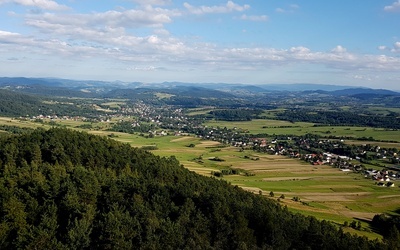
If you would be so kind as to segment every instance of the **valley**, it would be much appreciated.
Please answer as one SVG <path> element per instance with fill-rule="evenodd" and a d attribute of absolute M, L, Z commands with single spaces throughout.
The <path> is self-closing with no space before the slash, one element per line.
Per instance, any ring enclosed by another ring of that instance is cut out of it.
<path fill-rule="evenodd" d="M 298 93 L 305 96 L 303 101 L 289 93 L 276 92 L 280 99 L 260 102 L 250 102 L 250 96 L 223 96 L 220 106 L 204 104 L 215 101 L 214 97 L 197 99 L 197 89 L 183 95 L 178 91 L 154 89 L 148 91 L 139 99 L 139 95 L 107 98 L 62 97 L 64 90 L 60 91 L 58 97 L 29 95 L 37 106 L 45 105 L 36 114 L 13 116 L 3 114 L 0 120 L 1 134 L 18 133 L 37 128 L 66 128 L 106 137 L 141 148 L 163 157 L 174 156 L 184 167 L 201 175 L 221 179 L 256 194 L 260 194 L 273 200 L 292 211 L 330 221 L 341 227 L 358 223 L 358 227 L 346 226 L 343 230 L 373 239 L 382 237 L 369 225 L 374 216 L 382 213 L 395 215 L 400 207 L 399 170 L 400 133 L 400 113 L 396 103 L 384 106 L 356 100 L 348 96 L 325 98 L 326 102 L 309 102 L 309 93 Z M 330 124 L 331 118 L 342 112 L 352 113 L 349 117 L 369 117 L 365 122 L 360 119 L 344 120 L 342 124 Z M 369 171 L 387 171 L 390 176 L 389 181 L 380 181 L 365 173 Z M 314 117 L 321 113 L 323 118 L 319 124 L 307 118 L 307 113 L 312 113 Z M 285 120 L 289 110 L 304 116 Z M 15 92 L 8 90 L 2 94 L 11 99 Z M 392 121 L 381 128 L 383 118 Z M 334 160 L 327 159 L 326 154 L 336 155 Z M 389 187 L 386 183 L 393 183 L 395 187 Z M 258 94 L 252 97 L 260 100 Z M 212 90 L 202 89 L 203 93 Z M 267 97 L 275 93 L 266 93 Z"/>

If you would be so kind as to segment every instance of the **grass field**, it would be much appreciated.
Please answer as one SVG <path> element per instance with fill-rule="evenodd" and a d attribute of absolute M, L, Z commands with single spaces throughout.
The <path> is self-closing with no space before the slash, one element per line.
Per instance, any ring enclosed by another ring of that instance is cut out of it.
<path fill-rule="evenodd" d="M 369 111 L 373 113 L 383 115 L 387 115 L 391 113 L 392 112 L 396 113 L 400 113 L 400 108 L 391 108 L 375 106 L 371 106 L 373 107 L 369 107 L 368 110 Z"/>
<path fill-rule="evenodd" d="M 119 101 L 114 101 L 110 102 L 106 102 L 101 104 L 104 106 L 108 106 L 110 108 L 120 108 L 120 105 L 125 105 L 126 103 L 127 102 Z"/>
<path fill-rule="evenodd" d="M 397 181 L 395 188 L 378 187 L 373 180 L 366 179 L 360 174 L 344 172 L 329 166 L 320 166 L 316 167 L 302 162 L 298 160 L 275 155 L 257 154 L 252 151 L 240 151 L 234 147 L 219 148 L 217 142 L 205 141 L 190 136 L 182 137 L 167 136 L 148 139 L 139 136 L 122 134 L 116 139 L 129 143 L 134 146 L 156 145 L 158 149 L 151 152 L 161 156 L 169 156 L 174 155 L 187 168 L 198 173 L 209 176 L 212 171 L 217 171 L 222 169 L 235 168 L 254 174 L 253 176 L 237 175 L 226 175 L 222 178 L 234 185 L 238 185 L 250 191 L 257 193 L 261 191 L 264 195 L 269 196 L 269 192 L 273 190 L 276 199 L 283 195 L 286 199 L 280 199 L 281 204 L 288 206 L 294 211 L 309 215 L 314 215 L 321 219 L 326 219 L 341 224 L 354 219 L 369 220 L 377 213 L 395 211 L 400 205 L 400 192 Z M 298 196 L 301 200 L 297 203 L 291 199 Z M 212 161 L 216 157 L 223 160 L 219 162 Z M 195 144 L 195 147 L 186 147 L 191 143 Z M 363 223 L 363 227 L 367 227 L 367 224 Z M 201 157 L 201 161 L 195 161 Z"/>
<path fill-rule="evenodd" d="M 186 115 L 190 116 L 199 115 L 204 115 L 208 113 L 213 110 L 216 110 L 212 107 L 208 107 L 210 108 L 202 107 L 204 108 L 192 108 L 187 110 Z"/>
<path fill-rule="evenodd" d="M 138 135 L 98 130 L 79 129 L 89 133 L 104 136 L 112 135 L 114 139 L 136 147 L 153 146 L 158 149 L 150 151 L 159 156 L 175 156 L 185 167 L 202 175 L 211 176 L 211 172 L 226 169 L 240 169 L 242 174 L 238 175 L 225 175 L 222 179 L 255 193 L 261 193 L 268 197 L 271 191 L 275 194 L 271 199 L 279 200 L 282 205 L 286 205 L 290 210 L 307 215 L 311 215 L 340 224 L 359 219 L 362 223 L 362 228 L 367 230 L 356 232 L 374 239 L 380 236 L 369 231 L 368 224 L 363 220 L 370 220 L 375 214 L 394 211 L 400 207 L 400 182 L 396 182 L 394 188 L 378 187 L 373 180 L 364 178 L 361 174 L 343 172 L 338 169 L 327 166 L 313 166 L 296 159 L 288 158 L 281 156 L 256 153 L 250 150 L 242 151 L 235 147 L 223 147 L 219 142 L 202 140 L 191 136 L 157 136 L 153 138 L 146 138 Z M 287 129 L 294 131 L 299 129 L 306 130 L 325 129 L 320 127 L 312 127 L 312 124 L 302 123 L 293 123 L 271 120 L 257 120 L 253 122 L 212 122 L 208 125 L 247 128 L 252 132 L 259 131 L 270 133 L 271 128 L 262 129 L 262 126 L 272 127 L 293 125 L 295 127 Z M 40 127 L 49 128 L 48 123 L 37 123 L 6 118 L 0 118 L 0 125 L 9 125 L 33 128 Z M 78 126 L 87 123 L 69 120 L 70 121 L 59 120 L 56 124 L 74 129 Z M 344 131 L 357 133 L 361 136 L 366 131 L 355 131 L 361 128 L 350 127 L 350 131 L 345 127 L 333 127 L 336 132 Z M 94 123 L 93 127 L 108 127 L 109 123 Z M 283 128 L 276 128 L 276 133 L 285 133 Z M 379 132 L 369 128 L 373 132 L 378 136 Z M 293 197 L 298 197 L 299 201 L 292 200 Z M 397 134 L 391 137 L 399 138 Z M 191 143 L 195 147 L 188 147 Z M 222 161 L 215 161 L 216 157 Z M 278 199 L 282 196 L 286 197 Z"/>
<path fill-rule="evenodd" d="M 400 149 L 400 143 L 381 142 L 377 141 L 365 141 L 349 140 L 345 140 L 345 143 L 351 145 L 361 145 L 368 144 L 382 147 L 387 148 L 395 148 Z"/>
<path fill-rule="evenodd" d="M 400 142 L 400 135 L 399 131 L 388 130 L 376 128 L 344 126 L 320 126 L 314 127 L 314 123 L 298 122 L 293 123 L 286 121 L 257 119 L 250 121 L 240 121 L 236 122 L 224 121 L 208 121 L 204 124 L 208 126 L 234 128 L 239 128 L 247 130 L 253 134 L 262 134 L 262 133 L 271 135 L 276 134 L 301 135 L 309 133 L 313 134 L 317 134 L 321 136 L 327 136 L 332 135 L 358 138 L 365 137 L 371 137 L 377 140 L 395 141 Z"/>

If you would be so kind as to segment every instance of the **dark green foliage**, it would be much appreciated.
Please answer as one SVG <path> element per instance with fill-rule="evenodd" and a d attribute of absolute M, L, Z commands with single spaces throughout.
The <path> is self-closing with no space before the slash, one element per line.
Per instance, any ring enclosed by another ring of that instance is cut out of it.
<path fill-rule="evenodd" d="M 39 98 L 25 94 L 15 93 L 11 91 L 4 90 L 0 90 L 0 115 L 17 116 L 36 115 L 41 114 L 46 107 L 46 105 L 42 104 Z"/>
<path fill-rule="evenodd" d="M 262 110 L 242 109 L 224 109 L 222 110 L 216 110 L 208 112 L 214 117 L 212 118 L 214 118 L 218 120 L 233 121 L 249 121 L 253 119 L 253 118 L 257 118 L 263 112 Z"/>
<path fill-rule="evenodd" d="M 159 148 L 155 145 L 149 145 L 147 146 L 142 146 L 141 148 L 144 150 L 156 150 Z"/>
<path fill-rule="evenodd" d="M 54 128 L 49 130 L 36 130 L 29 134 L 0 138 L 0 249 L 32 248 L 39 249 L 305 249 L 386 249 L 392 243 L 389 239 L 383 243 L 345 234 L 330 223 L 291 213 L 285 208 L 275 202 L 212 178 L 200 176 L 183 168 L 174 157 L 166 158 L 157 157 L 144 150 L 132 148 L 127 144 L 122 144 L 110 139 L 64 129 Z M 399 236 L 394 232 L 390 239 L 395 239 Z"/>
<path fill-rule="evenodd" d="M 384 237 L 388 237 L 393 236 L 393 233 L 397 232 L 397 234 L 400 230 L 400 216 L 399 214 L 390 216 L 383 214 L 377 214 L 379 215 L 375 215 L 371 223 L 375 230 L 381 233 Z"/>
<path fill-rule="evenodd" d="M 224 159 L 220 158 L 218 156 L 216 157 L 211 158 L 208 160 L 220 162 L 226 161 Z"/>
<path fill-rule="evenodd" d="M 400 129 L 400 118 L 392 115 L 383 116 L 383 115 L 360 114 L 349 111 L 320 111 L 314 110 L 310 111 L 305 109 L 295 109 L 291 110 L 287 110 L 281 113 L 277 113 L 277 118 L 281 120 L 285 120 L 293 122 L 312 122 L 321 124 L 325 124 L 343 126 L 363 126 L 385 128 L 396 129 Z"/>
<path fill-rule="evenodd" d="M 99 113 L 99 112 L 83 105 L 79 106 L 80 107 L 71 105 L 59 103 L 57 102 L 53 104 L 47 104 L 44 102 L 45 98 L 40 97 L 28 94 L 19 93 L 7 90 L 0 89 L 0 116 L 19 117 L 27 117 L 42 115 L 54 115 L 61 116 L 65 115 L 74 116 L 85 116 L 90 117 Z"/>
<path fill-rule="evenodd" d="M 21 134 L 33 131 L 33 129 L 31 128 L 24 128 L 16 126 L 4 125 L 0 125 L 0 130 L 1 130 L 14 134 Z"/>

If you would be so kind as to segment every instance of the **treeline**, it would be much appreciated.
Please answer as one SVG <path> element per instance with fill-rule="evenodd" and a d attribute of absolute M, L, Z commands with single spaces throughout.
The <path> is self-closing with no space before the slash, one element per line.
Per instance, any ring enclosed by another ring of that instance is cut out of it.
<path fill-rule="evenodd" d="M 203 98 L 197 97 L 197 95 L 193 96 L 173 96 L 170 98 L 162 100 L 165 104 L 170 105 L 180 106 L 186 108 L 192 108 L 208 106 L 227 107 L 244 107 L 248 105 L 248 104 L 249 103 L 242 99 L 238 98 Z"/>
<path fill-rule="evenodd" d="M 200 176 L 183 168 L 175 158 L 162 158 L 107 138 L 64 129 L 53 128 L 47 131 L 40 129 L 26 135 L 0 137 L 0 249 L 226 249 L 393 249 L 390 240 L 370 241 L 365 237 L 353 236 L 328 222 L 292 213 L 277 203 L 264 197 L 247 192 L 238 187 L 212 178 Z"/>
<path fill-rule="evenodd" d="M 0 125 L 0 130 L 3 131 L 8 132 L 14 134 L 20 134 L 32 132 L 34 129 L 26 127 L 20 127 L 12 125 Z"/>
<path fill-rule="evenodd" d="M 213 118 L 217 120 L 232 121 L 250 121 L 254 118 L 258 118 L 263 112 L 262 110 L 252 109 L 217 109 L 219 110 L 214 110 L 209 112 L 209 113 Z"/>
<path fill-rule="evenodd" d="M 286 120 L 292 122 L 309 122 L 332 125 L 351 126 L 365 126 L 378 128 L 400 129 L 400 119 L 395 116 L 391 115 L 386 116 L 380 115 L 372 115 L 360 114 L 352 112 L 344 111 L 336 112 L 338 111 L 314 111 L 299 109 L 294 110 L 287 110 L 283 112 L 276 114 L 277 119 L 282 120 Z"/>
<path fill-rule="evenodd" d="M 390 244 L 392 249 L 400 249 L 400 216 L 399 214 L 400 210 L 397 210 L 397 211 L 396 215 L 389 216 L 384 214 L 379 214 L 374 216 L 372 221 L 371 224 L 374 228 L 377 231 L 381 234 L 387 239 L 389 239 Z"/>

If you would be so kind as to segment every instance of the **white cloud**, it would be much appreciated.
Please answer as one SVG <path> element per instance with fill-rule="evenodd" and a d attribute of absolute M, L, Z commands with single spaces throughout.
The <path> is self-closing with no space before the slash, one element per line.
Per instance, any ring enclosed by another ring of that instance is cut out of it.
<path fill-rule="evenodd" d="M 0 37 L 9 37 L 18 36 L 21 34 L 11 32 L 5 31 L 0 30 Z"/>
<path fill-rule="evenodd" d="M 395 53 L 400 53 L 400 42 L 395 42 L 392 47 L 381 45 L 382 46 L 378 46 L 378 49 L 382 51 L 389 51 Z"/>
<path fill-rule="evenodd" d="M 227 13 L 236 11 L 238 12 L 242 12 L 248 9 L 250 9 L 250 6 L 246 4 L 241 6 L 237 4 L 232 1 L 228 1 L 225 5 L 215 6 L 201 6 L 197 7 L 193 6 L 186 2 L 183 4 L 184 6 L 190 13 L 198 15 L 207 14 L 223 13 Z"/>
<path fill-rule="evenodd" d="M 390 5 L 384 7 L 384 10 L 390 12 L 395 12 L 400 11 L 400 0 L 396 0 L 398 1 L 394 2 Z"/>
<path fill-rule="evenodd" d="M 158 67 L 152 66 L 145 66 L 147 67 L 139 66 L 135 66 L 133 67 L 128 67 L 127 70 L 130 71 L 155 71 L 159 68 Z"/>
<path fill-rule="evenodd" d="M 394 45 L 392 50 L 391 51 L 396 53 L 400 52 L 400 42 L 396 42 Z"/>
<path fill-rule="evenodd" d="M 384 51 L 382 50 L 387 50 L 387 46 L 381 45 L 382 46 L 378 46 L 378 50 Z"/>
<path fill-rule="evenodd" d="M 162 30 L 164 24 L 172 22 L 172 17 L 179 16 L 179 12 L 172 10 L 158 8 L 154 8 L 149 5 L 142 9 L 134 9 L 119 11 L 114 10 L 100 13 L 82 14 L 59 14 L 47 13 L 40 15 L 26 15 L 26 24 L 30 26 L 38 29 L 44 33 L 49 34 L 67 35 L 70 38 L 81 39 L 79 38 L 90 39 L 96 36 L 104 37 L 106 35 L 113 35 L 115 39 L 124 34 L 125 29 L 149 27 Z"/>
<path fill-rule="evenodd" d="M 351 53 L 339 45 L 329 52 L 315 51 L 303 46 L 292 47 L 287 49 L 280 49 L 260 47 L 221 48 L 213 44 L 205 43 L 194 43 L 182 41 L 167 34 L 162 36 L 153 35 L 145 36 L 135 36 L 128 34 L 122 29 L 116 28 L 102 31 L 90 29 L 84 21 L 82 26 L 76 27 L 67 26 L 60 24 L 51 24 L 43 22 L 41 26 L 46 26 L 50 30 L 56 30 L 56 33 L 50 32 L 47 38 L 34 38 L 16 33 L 5 31 L 0 31 L 0 51 L 17 51 L 42 55 L 58 55 L 62 58 L 67 57 L 76 60 L 83 60 L 87 58 L 92 58 L 108 60 L 115 60 L 121 63 L 125 62 L 129 65 L 143 63 L 156 66 L 160 62 L 177 67 L 188 67 L 208 69 L 249 70 L 261 70 L 274 66 L 300 64 L 324 65 L 328 68 L 340 70 L 346 72 L 357 71 L 382 72 L 400 72 L 400 58 L 383 55 L 363 55 Z M 400 43 L 396 43 L 395 47 L 400 48 Z M 147 70 L 144 66 L 141 71 Z"/>
<path fill-rule="evenodd" d="M 372 81 L 373 79 L 374 78 L 369 75 L 365 75 L 355 74 L 357 75 L 353 75 L 353 79 L 367 81 Z M 376 76 L 375 78 L 377 78 Z"/>
<path fill-rule="evenodd" d="M 298 5 L 294 4 L 290 4 L 287 8 L 284 8 L 280 7 L 275 9 L 275 12 L 282 13 L 292 13 L 296 11 L 296 10 L 300 8 Z"/>
<path fill-rule="evenodd" d="M 242 20 L 254 21 L 259 22 L 268 21 L 268 16 L 266 15 L 258 15 L 260 16 L 254 15 L 248 15 L 244 14 L 239 18 Z"/>
<path fill-rule="evenodd" d="M 141 5 L 166 5 L 171 3 L 173 1 L 169 0 L 132 0 L 132 1 Z"/>
<path fill-rule="evenodd" d="M 0 46 L 1 44 L 8 45 L 16 44 L 19 45 L 25 45 L 27 38 L 24 38 L 21 34 L 12 32 L 4 31 L 0 30 Z"/>
<path fill-rule="evenodd" d="M 339 45 L 337 46 L 333 49 L 332 48 L 332 52 L 337 53 L 344 53 L 348 50 L 340 45 Z"/>
<path fill-rule="evenodd" d="M 32 7 L 36 7 L 41 9 L 52 10 L 64 10 L 69 9 L 67 6 L 58 4 L 57 2 L 49 0 L 0 0 L 0 4 L 11 3 L 19 4 L 20 5 Z"/>

